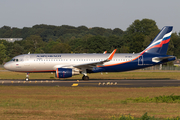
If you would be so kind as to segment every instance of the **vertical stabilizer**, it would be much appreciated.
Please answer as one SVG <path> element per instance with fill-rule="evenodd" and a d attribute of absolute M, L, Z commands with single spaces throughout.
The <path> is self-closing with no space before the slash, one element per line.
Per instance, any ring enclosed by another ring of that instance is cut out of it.
<path fill-rule="evenodd" d="M 159 33 L 150 44 L 141 54 L 146 53 L 151 53 L 155 54 L 166 55 L 170 39 L 172 32 L 173 27 L 171 26 L 167 26 L 163 27 L 161 31 Z"/>

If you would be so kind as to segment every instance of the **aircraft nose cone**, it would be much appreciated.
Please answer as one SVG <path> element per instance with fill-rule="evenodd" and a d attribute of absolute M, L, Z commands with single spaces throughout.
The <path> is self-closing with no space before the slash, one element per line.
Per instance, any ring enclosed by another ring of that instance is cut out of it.
<path fill-rule="evenodd" d="M 9 64 L 7 63 L 5 63 L 4 66 L 5 69 L 9 69 Z"/>

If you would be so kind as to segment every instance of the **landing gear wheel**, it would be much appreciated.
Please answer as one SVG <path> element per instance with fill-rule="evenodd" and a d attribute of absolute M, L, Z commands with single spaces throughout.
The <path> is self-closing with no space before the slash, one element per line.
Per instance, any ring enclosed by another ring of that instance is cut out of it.
<path fill-rule="evenodd" d="M 83 75 L 82 80 L 89 80 L 89 77 L 88 76 L 84 76 Z"/>
<path fill-rule="evenodd" d="M 28 74 L 27 72 L 25 81 L 28 81 L 29 79 L 29 72 Z"/>
<path fill-rule="evenodd" d="M 25 80 L 28 81 L 29 79 L 27 76 Z"/>

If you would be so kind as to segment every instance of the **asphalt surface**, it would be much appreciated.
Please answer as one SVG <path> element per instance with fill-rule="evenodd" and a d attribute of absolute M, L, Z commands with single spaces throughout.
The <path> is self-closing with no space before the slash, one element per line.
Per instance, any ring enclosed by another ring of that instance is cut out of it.
<path fill-rule="evenodd" d="M 138 87 L 159 87 L 176 86 L 180 86 L 180 80 L 91 80 L 87 81 L 79 80 L 49 80 L 44 79 L 40 80 L 31 80 L 27 81 L 23 80 L 0 80 L 0 85 L 7 86 L 67 86 L 72 87 L 83 86 L 81 87 L 86 86 L 103 87 Z"/>

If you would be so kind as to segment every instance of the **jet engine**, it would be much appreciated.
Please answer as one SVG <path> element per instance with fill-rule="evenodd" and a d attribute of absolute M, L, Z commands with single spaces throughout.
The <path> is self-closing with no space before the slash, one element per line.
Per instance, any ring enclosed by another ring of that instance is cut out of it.
<path fill-rule="evenodd" d="M 77 70 L 69 68 L 58 68 L 57 67 L 55 76 L 58 78 L 65 78 L 72 77 L 74 75 L 79 75 L 80 74 L 79 70 Z"/>

